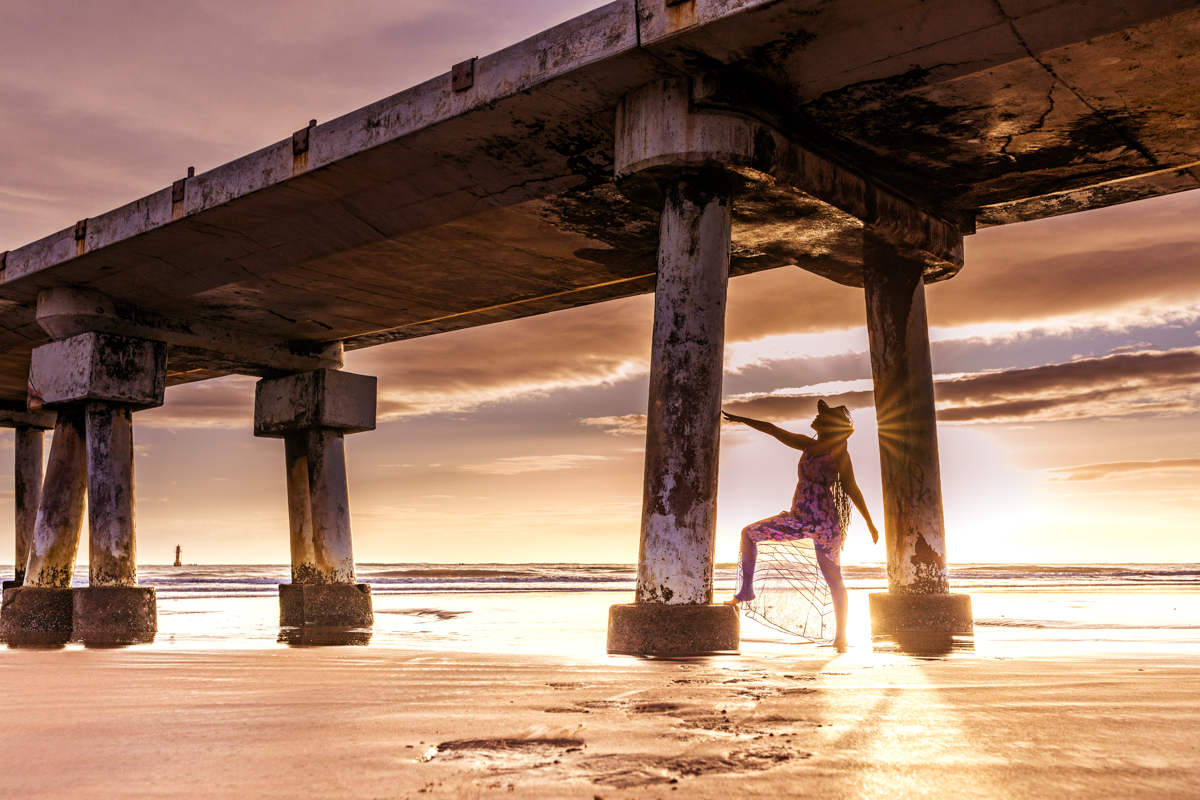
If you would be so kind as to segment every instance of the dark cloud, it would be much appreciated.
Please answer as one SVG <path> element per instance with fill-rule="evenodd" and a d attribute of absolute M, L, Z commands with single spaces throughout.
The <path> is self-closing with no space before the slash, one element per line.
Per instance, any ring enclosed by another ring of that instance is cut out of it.
<path fill-rule="evenodd" d="M 1141 414 L 1174 414 L 1200 410 L 1200 347 L 1165 351 L 1142 351 L 1036 367 L 965 375 L 935 382 L 939 421 L 949 423 L 1042 421 Z M 853 409 L 873 406 L 873 394 L 867 390 L 828 395 L 790 393 L 740 397 L 724 404 L 732 412 L 772 420 L 800 420 L 815 413 L 816 397 L 823 396 L 833 405 L 844 404 Z"/>
<path fill-rule="evenodd" d="M 1093 481 L 1125 478 L 1197 476 L 1200 472 L 1200 459 L 1164 459 L 1152 461 L 1137 461 L 1088 464 L 1054 469 L 1043 471 L 1048 480 L 1057 482 L 1076 481 Z"/>

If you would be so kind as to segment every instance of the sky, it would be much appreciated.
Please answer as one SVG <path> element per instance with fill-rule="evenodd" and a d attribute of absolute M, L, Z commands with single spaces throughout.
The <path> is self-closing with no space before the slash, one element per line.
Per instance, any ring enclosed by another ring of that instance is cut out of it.
<path fill-rule="evenodd" d="M 1200 562 L 1200 191 L 983 231 L 966 239 L 966 266 L 956 278 L 927 288 L 937 398 L 948 551 L 951 562 Z M 0 0 L 0 251 L 20 246 L 168 185 L 192 165 L 200 173 L 287 136 L 311 119 L 328 120 L 447 71 L 453 63 L 491 52 L 600 5 L 592 0 L 280 0 L 188 2 Z M 349 353 L 345 369 L 379 376 L 379 429 L 346 438 L 356 554 L 359 562 L 633 562 L 637 557 L 652 299 L 644 296 Z M 136 414 L 136 488 L 139 561 L 169 564 L 178 543 L 188 563 L 287 563 L 288 553 L 282 442 L 251 436 L 254 378 L 234 377 L 169 389 L 164 407 Z M 787 267 L 730 280 L 724 406 L 805 432 L 817 394 L 849 404 L 858 426 L 849 446 L 860 485 L 877 522 L 882 510 L 862 292 Z M 743 427 L 722 430 L 717 558 L 734 560 L 741 526 L 786 509 L 795 482 L 796 452 Z M 0 563 L 12 558 L 12 431 L 0 431 Z M 866 564 L 884 559 L 858 519 L 850 528 L 844 561 Z"/>

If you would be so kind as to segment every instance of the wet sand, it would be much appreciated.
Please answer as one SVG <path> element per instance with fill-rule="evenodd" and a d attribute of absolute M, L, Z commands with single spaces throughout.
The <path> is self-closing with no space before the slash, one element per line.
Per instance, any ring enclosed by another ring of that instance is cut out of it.
<path fill-rule="evenodd" d="M 1004 657 L 1002 646 L 921 659 L 865 643 L 842 655 L 818 647 L 687 661 L 660 661 L 582 654 L 558 656 L 356 647 L 306 647 L 239 650 L 171 648 L 8 650 L 0 653 L 6 723 L 0 731 L 0 769 L 6 794 L 19 797 L 605 798 L 856 797 L 1195 797 L 1200 773 L 1200 659 L 1190 647 L 1162 652 L 1077 643 L 1040 657 L 1021 647 Z"/>

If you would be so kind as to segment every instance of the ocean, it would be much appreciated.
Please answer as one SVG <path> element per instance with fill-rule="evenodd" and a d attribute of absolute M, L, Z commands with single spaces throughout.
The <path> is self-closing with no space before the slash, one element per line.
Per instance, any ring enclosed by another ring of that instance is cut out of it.
<path fill-rule="evenodd" d="M 636 567 L 623 564 L 364 564 L 358 565 L 358 580 L 372 586 L 376 618 L 373 628 L 346 639 L 348 643 L 371 646 L 483 652 L 580 653 L 603 657 L 608 606 L 632 601 Z M 1075 646 L 1200 651 L 1200 564 L 963 564 L 950 570 L 952 591 L 971 594 L 976 619 L 972 652 L 1045 653 Z M 158 588 L 159 632 L 148 648 L 251 648 L 291 646 L 298 642 L 278 626 L 277 585 L 290 579 L 287 565 L 141 565 L 139 582 Z M 884 565 L 848 565 L 843 569 L 851 595 L 850 640 L 856 646 L 871 647 L 867 595 L 887 589 Z M 744 619 L 742 651 L 777 652 L 811 645 Z M 715 575 L 717 601 L 733 594 L 734 564 L 720 564 Z M 87 585 L 86 567 L 77 569 L 74 585 Z"/>

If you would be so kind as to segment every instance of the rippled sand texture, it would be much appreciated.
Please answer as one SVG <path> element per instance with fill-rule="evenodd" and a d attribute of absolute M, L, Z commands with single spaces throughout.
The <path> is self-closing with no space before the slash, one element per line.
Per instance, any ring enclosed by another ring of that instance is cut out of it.
<path fill-rule="evenodd" d="M 886 797 L 1195 797 L 1200 771 L 1200 665 L 1192 654 L 1111 653 L 1005 658 L 967 652 L 930 660 L 858 647 L 843 655 L 810 647 L 785 656 L 774 654 L 687 662 L 418 651 L 368 647 L 213 650 L 8 650 L 0 658 L 7 722 L 0 730 L 0 763 L 7 795 L 18 797 L 514 797 L 577 798 Z"/>

